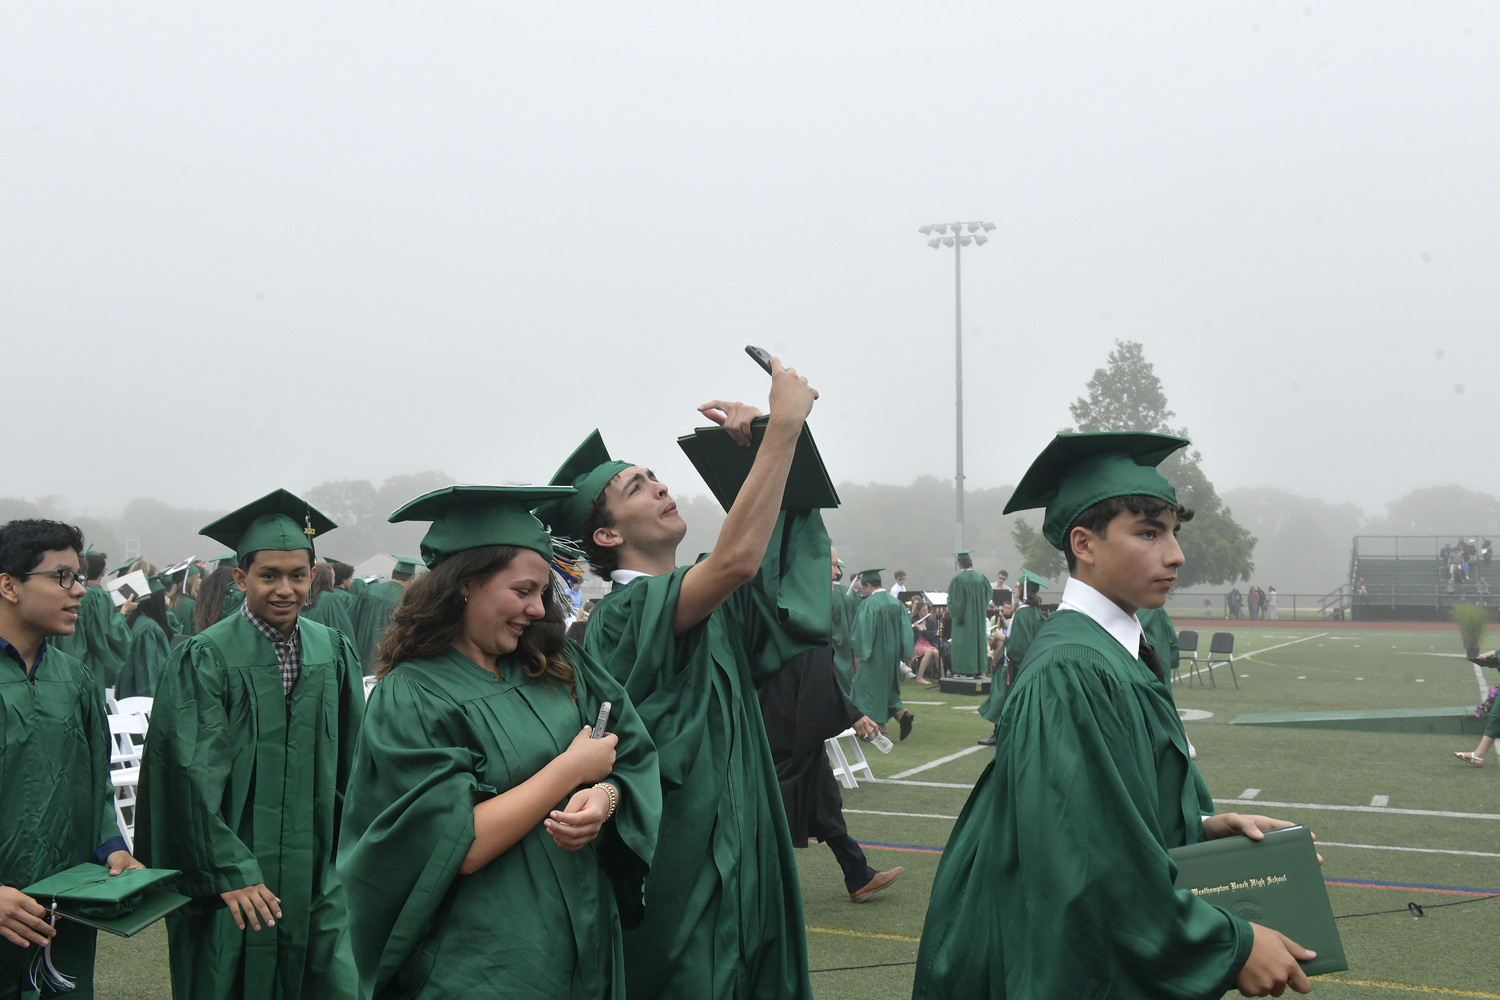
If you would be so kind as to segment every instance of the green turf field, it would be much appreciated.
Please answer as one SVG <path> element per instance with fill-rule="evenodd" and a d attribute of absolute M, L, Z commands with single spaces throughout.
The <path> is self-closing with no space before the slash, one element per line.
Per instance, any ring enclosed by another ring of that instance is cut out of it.
<path fill-rule="evenodd" d="M 1351 969 L 1314 980 L 1314 995 L 1338 998 L 1500 998 L 1500 962 L 1490 938 L 1500 910 L 1500 827 L 1500 749 L 1479 770 L 1452 758 L 1453 749 L 1473 750 L 1476 737 L 1230 726 L 1239 714 L 1474 705 L 1481 699 L 1481 678 L 1460 653 L 1456 631 L 1275 628 L 1270 623 L 1236 631 L 1238 691 L 1222 668 L 1216 668 L 1218 688 L 1178 687 L 1178 699 L 1203 772 L 1222 810 L 1258 812 L 1303 823 L 1318 833 L 1325 862 L 1324 871 Z M 844 793 L 846 819 L 876 867 L 905 866 L 905 876 L 864 906 L 849 903 L 832 852 L 818 844 L 798 853 L 814 989 L 819 1000 L 907 998 L 932 878 L 953 822 L 991 751 L 974 744 L 990 727 L 974 713 L 980 699 L 945 695 L 909 684 L 903 690 L 918 718 L 913 736 L 886 756 L 868 753 L 878 779 Z M 133 940 L 100 940 L 98 997 L 143 1000 L 167 997 L 164 938 L 159 926 Z M 1500 676 L 1486 670 L 1484 691 Z"/>

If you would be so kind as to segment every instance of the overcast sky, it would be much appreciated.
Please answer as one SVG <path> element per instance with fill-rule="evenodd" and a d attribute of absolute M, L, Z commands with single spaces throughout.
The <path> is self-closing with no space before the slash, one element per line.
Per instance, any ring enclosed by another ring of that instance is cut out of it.
<path fill-rule="evenodd" d="M 1492 3 L 810 3 L 654 3 L 7 4 L 0 11 L 0 301 L 7 394 L 4 493 L 110 514 L 136 495 L 184 506 L 231 507 L 273 489 L 439 468 L 466 482 L 542 481 L 595 425 L 616 455 L 651 466 L 681 495 L 703 491 L 674 444 L 710 397 L 764 400 L 766 380 L 741 349 L 760 342 L 823 391 L 811 422 L 835 480 L 895 482 L 953 474 L 954 251 L 929 249 L 916 227 L 935 222 L 993 220 L 990 244 L 963 252 L 967 471 L 972 488 L 1015 483 L 1118 338 L 1141 341 L 1217 487 L 1272 486 L 1377 512 L 1410 489 L 1453 482 L 1500 495 L 1493 448 L 1500 201 L 1500 6 Z"/>

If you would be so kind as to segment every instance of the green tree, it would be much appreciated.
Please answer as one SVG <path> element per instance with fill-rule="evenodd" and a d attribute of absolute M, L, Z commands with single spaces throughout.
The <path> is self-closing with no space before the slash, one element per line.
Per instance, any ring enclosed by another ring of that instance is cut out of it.
<path fill-rule="evenodd" d="M 1023 569 L 1028 570 L 1047 580 L 1055 581 L 1061 578 L 1066 570 L 1066 561 L 1063 553 L 1047 542 L 1040 532 L 1023 519 L 1019 519 L 1011 531 L 1011 537 L 1021 557 Z"/>
<path fill-rule="evenodd" d="M 1229 583 L 1236 580 L 1248 580 L 1255 566 L 1251 558 L 1257 539 L 1234 520 L 1201 468 L 1201 453 L 1191 448 L 1175 452 L 1159 466 L 1162 474 L 1176 487 L 1180 503 L 1196 512 L 1190 528 L 1184 530 L 1181 542 L 1186 561 L 1178 576 L 1178 588 Z M 1106 366 L 1095 371 L 1086 388 L 1086 394 L 1068 407 L 1079 432 L 1136 430 L 1190 436 L 1185 428 L 1173 428 L 1169 422 L 1175 415 L 1167 406 L 1165 393 L 1139 342 L 1117 341 Z"/>

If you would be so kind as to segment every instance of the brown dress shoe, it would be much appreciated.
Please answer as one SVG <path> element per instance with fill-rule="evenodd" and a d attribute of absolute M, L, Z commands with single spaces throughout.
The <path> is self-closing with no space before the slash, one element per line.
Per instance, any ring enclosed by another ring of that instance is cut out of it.
<path fill-rule="evenodd" d="M 874 894 L 894 882 L 902 873 L 904 869 L 900 866 L 887 871 L 878 873 L 862 888 L 849 894 L 853 903 L 866 903 Z"/>

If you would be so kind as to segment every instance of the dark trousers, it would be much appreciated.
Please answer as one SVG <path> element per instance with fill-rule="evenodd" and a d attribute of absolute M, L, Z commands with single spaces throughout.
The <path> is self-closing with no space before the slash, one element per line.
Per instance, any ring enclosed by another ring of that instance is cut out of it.
<path fill-rule="evenodd" d="M 831 837 L 824 841 L 833 852 L 843 872 L 847 891 L 854 893 L 870 882 L 877 873 L 867 862 L 865 855 L 856 841 L 846 834 Z"/>

